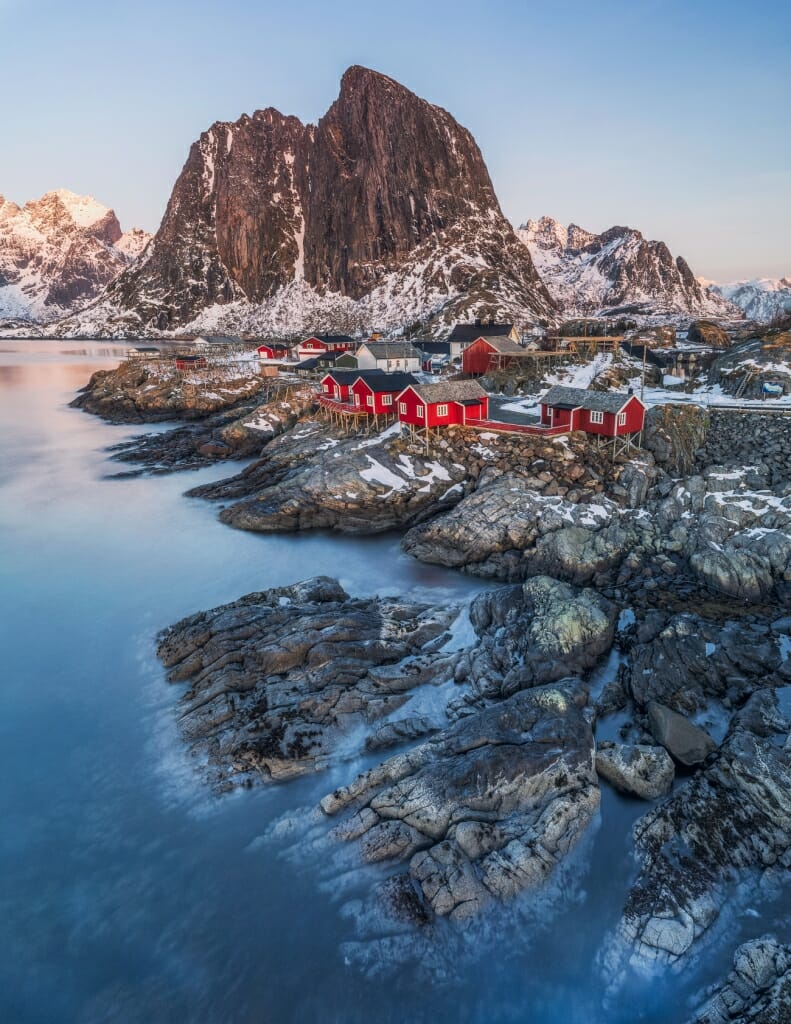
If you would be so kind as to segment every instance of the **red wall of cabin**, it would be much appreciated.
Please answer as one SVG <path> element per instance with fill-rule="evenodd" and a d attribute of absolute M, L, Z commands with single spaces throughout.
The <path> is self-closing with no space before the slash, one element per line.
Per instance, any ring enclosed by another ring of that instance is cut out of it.
<path fill-rule="evenodd" d="M 490 344 L 483 339 L 479 338 L 466 348 L 462 354 L 462 368 L 465 373 L 477 375 L 481 375 L 487 372 L 489 368 L 490 359 L 495 350 Z"/>

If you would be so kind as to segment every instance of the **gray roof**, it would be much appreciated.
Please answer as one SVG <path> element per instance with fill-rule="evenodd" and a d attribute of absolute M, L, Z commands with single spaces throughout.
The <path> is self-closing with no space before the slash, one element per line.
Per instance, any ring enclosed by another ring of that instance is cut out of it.
<path fill-rule="evenodd" d="M 476 400 L 486 397 L 487 393 L 477 381 L 468 380 L 428 384 L 414 385 L 413 390 L 429 404 L 440 402 L 462 402 Z"/>
<path fill-rule="evenodd" d="M 558 407 L 573 408 L 581 407 L 586 409 L 614 413 L 619 412 L 633 395 L 622 392 L 593 391 L 586 389 L 562 386 L 557 385 L 550 388 L 541 400 L 542 404 Z"/>
<path fill-rule="evenodd" d="M 506 336 L 496 335 L 490 335 L 486 333 L 481 333 L 475 339 L 482 338 L 493 348 L 500 354 L 504 354 L 525 355 L 525 348 Z"/>
<path fill-rule="evenodd" d="M 514 324 L 492 323 L 484 323 L 479 322 L 471 324 L 456 324 L 446 340 L 454 342 L 471 342 L 483 335 L 488 337 L 501 336 L 507 336 L 513 330 Z"/>
<path fill-rule="evenodd" d="M 362 342 L 375 359 L 402 359 L 406 358 L 421 359 L 421 353 L 409 342 Z"/>

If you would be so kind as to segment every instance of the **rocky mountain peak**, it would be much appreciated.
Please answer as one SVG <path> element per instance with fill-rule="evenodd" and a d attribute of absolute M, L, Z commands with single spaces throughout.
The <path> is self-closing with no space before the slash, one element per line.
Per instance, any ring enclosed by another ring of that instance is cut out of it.
<path fill-rule="evenodd" d="M 665 242 L 647 240 L 639 230 L 626 226 L 614 226 L 597 235 L 573 224 L 565 228 L 551 218 L 543 217 L 537 221 L 529 221 L 518 230 L 519 236 L 530 252 L 538 271 L 552 296 L 567 316 L 633 315 L 644 319 L 653 317 L 689 319 L 701 316 L 737 318 L 740 312 L 717 295 L 702 287 L 683 258 L 673 256 Z"/>
<path fill-rule="evenodd" d="M 91 197 L 80 195 L 65 189 L 58 189 L 28 202 L 22 207 L 4 199 L 0 200 L 0 318 L 10 317 L 23 319 L 48 320 L 80 307 L 90 300 L 140 253 L 151 236 L 136 230 L 125 236 L 114 212 Z"/>
<path fill-rule="evenodd" d="M 232 123 L 216 122 L 191 148 L 154 242 L 142 259 L 113 285 L 90 329 L 105 330 L 108 319 L 134 329 L 167 330 L 193 322 L 206 311 L 215 327 L 223 313 L 214 307 L 233 306 L 223 321 L 224 329 L 267 329 L 295 333 L 305 329 L 352 330 L 373 322 L 388 328 L 431 317 L 449 321 L 483 314 L 525 322 L 554 315 L 553 303 L 500 209 L 483 158 L 471 134 L 446 111 L 422 99 L 389 77 L 356 65 L 343 74 L 338 97 L 314 127 L 269 107 Z"/>

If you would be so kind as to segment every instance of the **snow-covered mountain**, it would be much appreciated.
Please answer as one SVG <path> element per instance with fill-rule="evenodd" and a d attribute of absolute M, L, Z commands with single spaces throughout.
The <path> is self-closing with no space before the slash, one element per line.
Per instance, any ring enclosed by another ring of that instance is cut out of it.
<path fill-rule="evenodd" d="M 748 319 L 764 322 L 768 322 L 785 313 L 791 313 L 791 278 L 785 277 L 779 279 L 761 278 L 734 282 L 727 284 L 708 283 L 710 290 L 730 302 L 741 308 Z"/>
<path fill-rule="evenodd" d="M 556 310 L 525 249 L 502 214 L 483 159 L 473 137 L 445 111 L 421 99 L 390 78 L 359 66 L 344 73 L 338 98 L 315 126 L 269 108 L 230 122 L 217 122 L 193 144 L 154 240 L 137 263 L 121 275 L 91 307 L 58 325 L 58 333 L 145 334 L 181 329 L 260 332 L 349 331 L 364 327 L 394 328 L 421 320 L 437 330 L 455 321 L 483 317 L 528 323 L 555 318 Z"/>
<path fill-rule="evenodd" d="M 530 220 L 518 229 L 517 234 L 529 250 L 535 265 L 551 296 L 567 316 L 599 316 L 629 314 L 644 318 L 740 317 L 741 313 L 722 298 L 702 287 L 682 257 L 673 258 L 665 242 L 646 240 L 639 231 L 625 227 L 613 227 L 598 236 L 573 224 L 566 226 L 546 216 L 536 221 Z"/>
<path fill-rule="evenodd" d="M 44 323 L 80 308 L 92 299 L 122 270 L 141 254 L 150 236 L 136 228 L 124 235 L 114 212 L 90 197 L 77 195 L 67 190 L 57 190 L 20 207 L 0 196 L 0 320 L 12 318 Z"/>

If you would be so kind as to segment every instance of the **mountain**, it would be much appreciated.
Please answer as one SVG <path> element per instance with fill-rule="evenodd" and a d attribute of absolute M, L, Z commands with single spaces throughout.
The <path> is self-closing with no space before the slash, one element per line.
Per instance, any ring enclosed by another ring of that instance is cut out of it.
<path fill-rule="evenodd" d="M 339 96 L 315 126 L 268 108 L 234 122 L 216 122 L 191 148 L 153 242 L 136 264 L 123 273 L 88 311 L 62 325 L 65 332 L 150 333 L 180 329 L 300 333 L 306 330 L 352 331 L 364 327 L 391 328 L 418 321 L 430 321 L 433 327 L 478 317 L 532 322 L 553 317 L 556 310 L 527 253 L 501 212 L 484 160 L 471 134 L 442 109 L 421 99 L 388 77 L 361 67 L 350 67 L 342 77 Z"/>
<path fill-rule="evenodd" d="M 728 284 L 710 284 L 710 291 L 717 294 L 727 301 L 741 308 L 748 319 L 764 322 L 768 322 L 785 313 L 791 313 L 791 278 L 784 277 L 777 279 L 764 278 L 733 282 Z"/>
<path fill-rule="evenodd" d="M 151 237 L 137 228 L 124 235 L 114 212 L 90 197 L 77 195 L 67 190 L 57 190 L 21 207 L 0 196 L 0 317 L 43 322 L 55 319 L 86 304 L 137 257 Z"/>
<path fill-rule="evenodd" d="M 572 224 L 567 227 L 546 216 L 536 221 L 530 220 L 518 229 L 517 234 L 529 250 L 538 271 L 554 300 L 567 316 L 587 316 L 629 314 L 640 317 L 683 318 L 706 316 L 734 318 L 742 314 L 720 296 L 712 294 L 699 283 L 681 256 L 674 259 L 665 243 L 646 240 L 639 231 L 626 227 L 613 227 L 598 235 Z"/>

